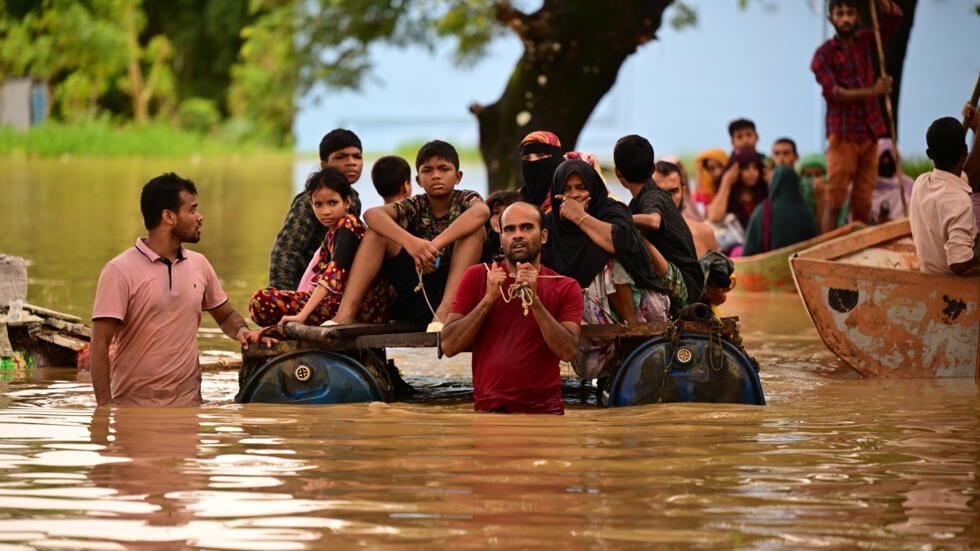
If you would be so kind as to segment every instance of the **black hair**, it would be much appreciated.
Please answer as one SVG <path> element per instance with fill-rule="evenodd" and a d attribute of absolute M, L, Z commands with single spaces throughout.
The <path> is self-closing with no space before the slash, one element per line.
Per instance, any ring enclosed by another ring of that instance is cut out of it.
<path fill-rule="evenodd" d="M 432 140 L 421 147 L 417 155 L 416 162 L 416 170 L 424 163 L 434 157 L 441 157 L 449 161 L 459 170 L 459 157 L 455 148 L 447 142 L 440 140 Z"/>
<path fill-rule="evenodd" d="M 682 174 L 680 169 L 678 165 L 674 163 L 667 161 L 658 161 L 655 166 L 656 172 L 665 176 L 668 176 L 673 173 Z"/>
<path fill-rule="evenodd" d="M 760 155 L 755 158 L 743 161 L 740 161 L 736 163 L 739 169 L 743 169 L 750 166 L 755 166 L 758 170 L 762 171 L 765 167 L 765 156 Z"/>
<path fill-rule="evenodd" d="M 654 170 L 654 150 L 648 139 L 634 134 L 625 136 L 616 141 L 614 149 L 614 164 L 627 182 L 634 183 L 648 182 Z"/>
<path fill-rule="evenodd" d="M 343 200 L 349 200 L 352 196 L 352 189 L 351 185 L 345 176 L 338 169 L 328 166 L 312 173 L 305 182 L 305 192 L 307 196 L 311 198 L 314 193 L 323 188 L 331 189 L 340 195 Z"/>
<path fill-rule="evenodd" d="M 371 175 L 372 182 L 379 195 L 384 199 L 398 194 L 401 190 L 403 185 L 411 179 L 411 167 L 405 159 L 399 156 L 393 155 L 388 155 L 380 158 L 375 162 L 372 168 Z"/>
<path fill-rule="evenodd" d="M 778 144 L 783 143 L 789 144 L 792 148 L 794 154 L 798 155 L 798 152 L 796 143 L 793 139 L 786 137 L 781 137 L 774 141 L 774 145 Z"/>
<path fill-rule="evenodd" d="M 343 149 L 350 147 L 355 147 L 362 149 L 361 141 L 355 133 L 346 129 L 339 128 L 329 131 L 322 139 L 319 146 L 320 161 L 327 161 L 331 153 Z"/>
<path fill-rule="evenodd" d="M 752 131 L 756 131 L 756 127 L 754 122 L 748 119 L 743 118 L 739 118 L 731 122 L 728 127 L 728 130 L 730 137 L 734 137 L 735 132 L 739 130 L 746 129 L 751 129 Z"/>
<path fill-rule="evenodd" d="M 828 4 L 828 15 L 831 15 L 833 11 L 836 7 L 845 6 L 851 7 L 857 9 L 857 0 L 830 0 Z"/>
<path fill-rule="evenodd" d="M 950 172 L 966 153 L 965 129 L 959 121 L 952 117 L 942 117 L 934 121 L 929 127 L 926 134 L 926 140 L 929 156 L 933 161 L 936 168 Z"/>
<path fill-rule="evenodd" d="M 497 208 L 502 206 L 505 207 L 518 202 L 523 202 L 521 193 L 513 190 L 498 190 L 488 195 L 486 199 L 485 203 L 491 213 Z"/>
<path fill-rule="evenodd" d="M 145 227 L 148 231 L 160 225 L 163 211 L 168 210 L 176 213 L 180 209 L 181 203 L 180 192 L 185 191 L 193 195 L 197 195 L 196 187 L 191 180 L 183 178 L 172 172 L 168 172 L 150 180 L 143 186 L 140 201 L 140 205 Z"/>

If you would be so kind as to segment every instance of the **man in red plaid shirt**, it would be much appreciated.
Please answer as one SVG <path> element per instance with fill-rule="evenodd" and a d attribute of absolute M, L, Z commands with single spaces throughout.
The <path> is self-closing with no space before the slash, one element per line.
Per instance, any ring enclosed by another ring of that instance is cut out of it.
<path fill-rule="evenodd" d="M 826 152 L 828 171 L 821 230 L 825 232 L 834 229 L 848 194 L 848 184 L 853 182 L 850 195 L 852 216 L 855 221 L 869 222 L 873 191 L 877 177 L 877 138 L 887 135 L 887 129 L 879 107 L 879 96 L 891 93 L 892 79 L 886 75 L 875 79 L 873 60 L 876 48 L 873 29 L 857 29 L 861 19 L 856 7 L 857 0 L 829 0 L 829 19 L 837 34 L 818 48 L 813 57 L 811 68 L 827 102 L 826 125 L 828 144 Z M 874 0 L 877 4 L 883 38 L 888 39 L 900 25 L 903 17 L 900 7 L 890 0 Z"/>

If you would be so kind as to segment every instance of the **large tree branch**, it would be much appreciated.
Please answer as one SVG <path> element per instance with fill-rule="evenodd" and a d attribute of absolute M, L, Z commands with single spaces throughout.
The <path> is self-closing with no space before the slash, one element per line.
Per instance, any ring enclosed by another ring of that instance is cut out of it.
<path fill-rule="evenodd" d="M 495 5 L 495 14 L 497 21 L 509 28 L 523 41 L 525 38 L 525 30 L 527 29 L 528 15 L 514 8 L 507 0 L 498 0 Z"/>

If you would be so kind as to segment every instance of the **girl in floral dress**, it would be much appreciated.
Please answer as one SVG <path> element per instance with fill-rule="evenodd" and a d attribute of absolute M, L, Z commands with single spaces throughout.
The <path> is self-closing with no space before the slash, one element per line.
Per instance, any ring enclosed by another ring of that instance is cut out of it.
<path fill-rule="evenodd" d="M 317 219 L 329 228 L 323 243 L 311 262 L 298 290 L 268 288 L 257 291 L 250 301 L 249 309 L 252 319 L 261 326 L 277 325 L 291 321 L 313 325 L 329 320 L 335 315 L 345 288 L 354 256 L 366 229 L 362 222 L 349 212 L 352 198 L 352 189 L 346 177 L 332 166 L 311 174 L 306 183 L 306 191 Z M 363 323 L 379 323 L 387 320 L 388 283 L 380 278 L 374 281 L 359 308 L 356 321 Z"/>

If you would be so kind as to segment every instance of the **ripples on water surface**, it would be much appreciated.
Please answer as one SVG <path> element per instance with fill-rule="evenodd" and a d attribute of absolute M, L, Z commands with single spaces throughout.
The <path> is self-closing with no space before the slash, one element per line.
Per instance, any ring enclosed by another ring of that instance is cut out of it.
<path fill-rule="evenodd" d="M 882 381 L 857 379 L 839 368 L 787 298 L 758 297 L 733 306 L 751 310 L 760 303 L 786 311 L 777 333 L 763 323 L 744 323 L 748 350 L 760 360 L 769 406 L 667 404 L 610 410 L 572 403 L 565 417 L 472 414 L 465 358 L 436 362 L 424 351 L 399 351 L 394 357 L 430 401 L 329 406 L 236 405 L 230 402 L 238 384 L 234 372 L 208 373 L 203 390 L 209 407 L 183 410 L 94 409 L 89 385 L 74 382 L 72 370 L 38 368 L 31 379 L 4 382 L 0 418 L 0 544 L 10 548 L 135 549 L 212 548 L 218 549 L 407 548 L 411 547 L 612 549 L 646 547 L 697 548 L 960 548 L 980 545 L 980 496 L 976 474 L 980 453 L 977 388 L 975 381 Z M 566 389 L 572 402 L 581 389 Z"/>

